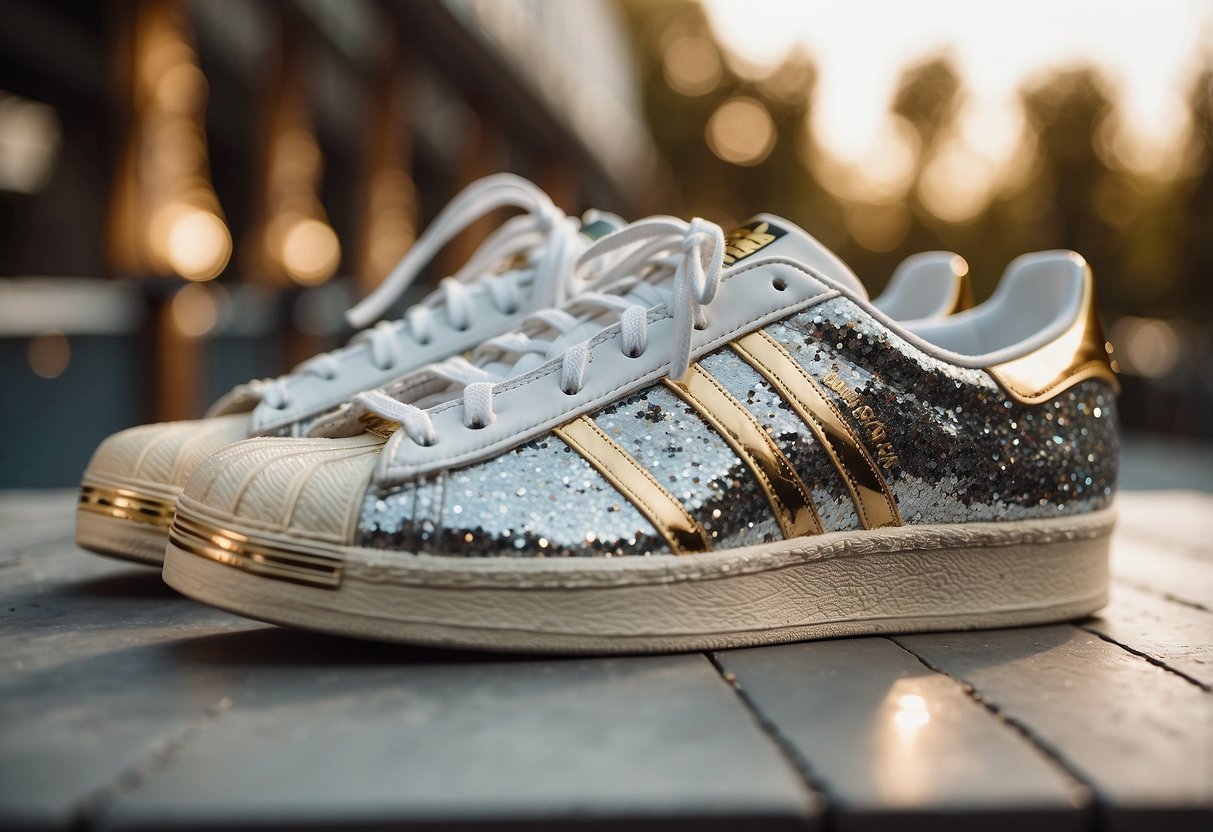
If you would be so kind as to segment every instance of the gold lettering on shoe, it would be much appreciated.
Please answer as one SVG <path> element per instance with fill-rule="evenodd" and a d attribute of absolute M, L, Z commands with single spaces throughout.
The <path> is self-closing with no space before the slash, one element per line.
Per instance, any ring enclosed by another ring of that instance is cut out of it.
<path fill-rule="evenodd" d="M 837 371 L 837 367 L 832 367 L 823 380 L 824 385 L 839 395 L 842 401 L 850 410 L 850 414 L 865 430 L 874 450 L 874 454 L 879 464 L 886 470 L 890 470 L 900 464 L 897 455 L 892 445 L 888 440 L 888 431 L 886 425 L 876 417 L 875 411 L 868 405 L 863 403 L 863 396 L 842 378 Z"/>
<path fill-rule="evenodd" d="M 877 463 L 864 444 L 858 431 L 845 417 L 845 411 L 830 398 L 826 388 L 816 380 L 770 335 L 760 330 L 741 337 L 730 344 L 733 350 L 764 377 L 810 429 L 838 471 L 852 497 L 862 527 L 868 529 L 902 525 L 896 501 Z M 889 446 L 886 456 L 893 454 Z"/>

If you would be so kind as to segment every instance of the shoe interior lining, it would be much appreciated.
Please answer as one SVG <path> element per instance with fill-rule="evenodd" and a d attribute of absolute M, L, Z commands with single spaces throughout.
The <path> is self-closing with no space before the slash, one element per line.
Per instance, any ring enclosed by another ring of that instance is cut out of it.
<path fill-rule="evenodd" d="M 939 315 L 940 307 L 954 303 L 957 290 L 956 261 L 961 260 L 956 254 L 949 252 L 923 252 L 909 257 L 898 266 L 881 295 L 871 302 L 875 307 L 893 320 L 906 321 L 928 318 Z"/>
<path fill-rule="evenodd" d="M 1062 333 L 1074 322 L 1081 311 L 1086 282 L 1086 268 L 1083 260 L 1069 251 L 1050 251 L 1021 256 L 1010 264 L 994 294 L 982 304 L 946 318 L 917 320 L 904 323 L 903 328 L 928 344 L 951 354 L 968 358 L 971 363 L 987 366 L 1013 359 L 1044 345 Z"/>

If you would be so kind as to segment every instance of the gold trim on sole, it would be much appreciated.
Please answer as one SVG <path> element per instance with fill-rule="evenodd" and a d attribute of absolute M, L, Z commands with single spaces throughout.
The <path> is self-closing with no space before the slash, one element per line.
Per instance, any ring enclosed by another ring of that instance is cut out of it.
<path fill-rule="evenodd" d="M 243 571 L 263 577 L 309 586 L 334 590 L 341 585 L 343 571 L 343 559 L 335 553 L 313 545 L 272 543 L 267 541 L 254 541 L 247 535 L 178 514 L 169 530 L 169 541 L 180 550 Z"/>
<path fill-rule="evenodd" d="M 675 554 L 691 554 L 711 549 L 708 537 L 702 526 L 672 494 L 620 446 L 611 439 L 587 416 L 583 416 L 556 428 L 552 431 L 579 454 L 640 511 L 663 537 Z"/>
<path fill-rule="evenodd" d="M 165 528 L 169 526 L 173 519 L 176 504 L 175 500 L 149 496 L 129 489 L 92 485 L 82 485 L 78 497 L 78 509 L 117 519 Z"/>
<path fill-rule="evenodd" d="M 739 338 L 730 344 L 736 353 L 767 380 L 813 432 L 844 480 L 852 496 L 862 528 L 869 529 L 903 525 L 889 486 L 862 441 L 820 387 L 782 346 L 762 330 Z"/>
<path fill-rule="evenodd" d="M 823 529 L 808 489 L 778 446 L 754 416 L 712 376 L 698 364 L 692 364 L 682 382 L 664 379 L 665 385 L 695 410 L 725 440 L 751 471 L 760 485 L 785 538 L 821 534 Z"/>

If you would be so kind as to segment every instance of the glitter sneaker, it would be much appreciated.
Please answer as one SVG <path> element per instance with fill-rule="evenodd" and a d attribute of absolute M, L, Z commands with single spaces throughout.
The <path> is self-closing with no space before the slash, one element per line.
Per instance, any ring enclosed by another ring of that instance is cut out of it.
<path fill-rule="evenodd" d="M 1062 251 L 1027 254 L 1012 263 L 990 301 L 949 318 L 898 324 L 872 305 L 851 270 L 808 235 L 778 217 L 762 216 L 725 238 L 717 225 L 660 218 L 636 223 L 597 242 L 582 260 L 625 251 L 611 268 L 632 287 L 611 301 L 589 292 L 561 313 L 611 325 L 509 382 L 470 386 L 461 398 L 425 411 L 383 413 L 403 425 L 385 442 L 369 435 L 307 442 L 308 452 L 285 440 L 258 439 L 231 446 L 199 466 L 180 499 L 164 567 L 165 581 L 190 597 L 251 617 L 319 631 L 403 642 L 517 651 L 605 652 L 727 648 L 843 635 L 1006 626 L 1066 620 L 1104 605 L 1118 455 L 1114 369 L 1097 323 L 1090 269 L 1079 255 Z"/>
<path fill-rule="evenodd" d="M 312 358 L 284 377 L 241 385 L 218 401 L 204 419 L 146 425 L 124 430 L 106 439 L 95 452 L 83 476 L 77 510 L 76 542 L 88 550 L 152 564 L 161 564 L 177 496 L 194 467 L 219 448 L 254 435 L 301 435 L 313 420 L 359 392 L 393 381 L 424 365 L 469 350 L 490 337 L 514 328 L 527 313 L 562 302 L 576 289 L 568 283 L 573 263 L 592 240 L 576 219 L 567 217 L 528 180 L 500 173 L 472 184 L 451 201 L 382 284 L 346 315 L 354 327 L 366 327 L 383 317 L 442 246 L 480 217 L 506 206 L 523 210 L 490 235 L 458 273 L 443 280 L 433 293 L 407 310 L 401 320 L 383 321 L 355 336 L 347 347 Z M 604 214 L 594 232 L 605 233 L 619 224 Z"/>

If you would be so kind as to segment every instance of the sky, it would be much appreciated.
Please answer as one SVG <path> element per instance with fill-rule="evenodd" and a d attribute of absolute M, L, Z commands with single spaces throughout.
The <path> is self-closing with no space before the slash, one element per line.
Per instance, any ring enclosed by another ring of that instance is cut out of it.
<path fill-rule="evenodd" d="M 994 162 L 1011 154 L 1022 114 L 1016 99 L 1017 89 L 1049 70 L 1089 62 L 1105 72 L 1122 107 L 1123 122 L 1117 127 L 1132 158 L 1146 171 L 1187 133 L 1187 102 L 1195 69 L 1213 50 L 1213 0 L 1016 0 L 1012 4 L 973 0 L 702 0 L 715 33 L 730 54 L 732 67 L 744 75 L 760 76 L 776 66 L 795 48 L 804 48 L 817 64 L 819 76 L 812 128 L 819 145 L 842 162 L 858 163 L 871 156 L 888 137 L 887 107 L 903 69 L 946 48 L 957 62 L 968 93 L 963 119 L 972 144 Z"/>

